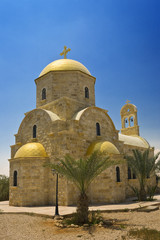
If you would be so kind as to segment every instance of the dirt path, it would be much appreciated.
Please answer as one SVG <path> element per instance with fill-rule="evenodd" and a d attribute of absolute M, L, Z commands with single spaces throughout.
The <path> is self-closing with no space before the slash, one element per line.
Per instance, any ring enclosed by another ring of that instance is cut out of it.
<path fill-rule="evenodd" d="M 140 228 L 147 227 L 145 228 L 155 229 L 160 231 L 160 210 L 148 213 L 136 212 L 107 213 L 101 215 L 106 219 L 110 219 L 115 220 L 114 226 L 105 228 L 103 227 L 94 227 L 87 229 L 85 229 L 82 227 L 74 229 L 75 228 L 66 228 L 62 229 L 55 226 L 55 222 L 51 219 L 47 219 L 42 217 L 38 217 L 19 214 L 0 214 L 0 240 L 71 240 L 80 239 L 103 240 L 113 240 L 132 239 L 127 237 L 125 238 L 122 236 L 126 236 L 129 229 L 134 228 Z"/>

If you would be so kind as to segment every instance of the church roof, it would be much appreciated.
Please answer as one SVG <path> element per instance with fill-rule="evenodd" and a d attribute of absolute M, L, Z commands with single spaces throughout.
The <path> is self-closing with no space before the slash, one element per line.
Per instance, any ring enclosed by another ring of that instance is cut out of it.
<path fill-rule="evenodd" d="M 139 136 L 130 136 L 122 134 L 119 134 L 119 140 L 124 142 L 124 144 L 129 145 L 140 147 L 145 148 L 149 148 L 150 146 L 148 142 L 143 138 Z"/>
<path fill-rule="evenodd" d="M 91 155 L 93 152 L 98 151 L 105 154 L 120 154 L 119 150 L 118 150 L 114 144 L 108 141 L 96 141 L 92 143 L 91 144 L 88 148 L 86 156 L 87 155 Z"/>
<path fill-rule="evenodd" d="M 28 143 L 19 148 L 16 153 L 14 157 L 15 158 L 26 158 L 41 157 L 45 158 L 43 157 L 48 157 L 46 152 L 45 149 L 42 144 L 34 142 L 30 143 Z"/>
<path fill-rule="evenodd" d="M 73 70 L 72 71 L 76 70 L 80 71 L 89 75 L 91 75 L 91 73 L 89 71 L 84 65 L 77 61 L 70 59 L 58 59 L 60 60 L 56 60 L 47 65 L 42 71 L 39 76 L 40 77 L 45 74 L 51 71 L 69 71 Z"/>

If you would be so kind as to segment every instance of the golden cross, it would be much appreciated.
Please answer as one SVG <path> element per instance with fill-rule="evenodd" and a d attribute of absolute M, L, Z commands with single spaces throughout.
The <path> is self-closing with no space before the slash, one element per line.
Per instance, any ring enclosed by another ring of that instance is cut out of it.
<path fill-rule="evenodd" d="M 127 99 L 126 104 L 130 103 L 129 99 L 128 101 Z"/>
<path fill-rule="evenodd" d="M 67 53 L 72 49 L 68 48 L 68 50 L 66 46 L 64 46 L 64 50 L 60 53 L 61 56 L 64 55 L 64 59 L 68 58 L 67 57 Z"/>

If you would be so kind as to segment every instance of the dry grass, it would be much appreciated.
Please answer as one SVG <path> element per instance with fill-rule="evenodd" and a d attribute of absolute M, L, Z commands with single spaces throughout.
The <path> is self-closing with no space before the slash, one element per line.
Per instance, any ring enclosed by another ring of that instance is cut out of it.
<path fill-rule="evenodd" d="M 144 228 L 140 229 L 133 229 L 129 230 L 129 231 L 128 235 L 135 238 L 146 240 L 160 240 L 160 231 L 158 231 L 154 229 L 151 229 Z"/>

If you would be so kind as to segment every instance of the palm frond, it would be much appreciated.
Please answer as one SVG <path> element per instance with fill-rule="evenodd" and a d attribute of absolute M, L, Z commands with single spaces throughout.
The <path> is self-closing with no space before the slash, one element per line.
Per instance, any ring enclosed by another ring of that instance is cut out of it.
<path fill-rule="evenodd" d="M 96 177 L 103 171 L 110 166 L 114 164 L 109 158 L 105 156 L 105 157 L 101 154 L 97 152 L 94 152 L 90 157 L 86 158 L 81 158 L 77 160 L 73 159 L 70 155 L 66 155 L 64 160 L 59 160 L 59 164 L 47 164 L 46 166 L 54 169 L 60 174 L 64 176 L 69 180 L 75 183 L 75 184 L 79 189 L 80 191 L 84 193 L 87 189 L 89 185 L 93 180 Z"/>

